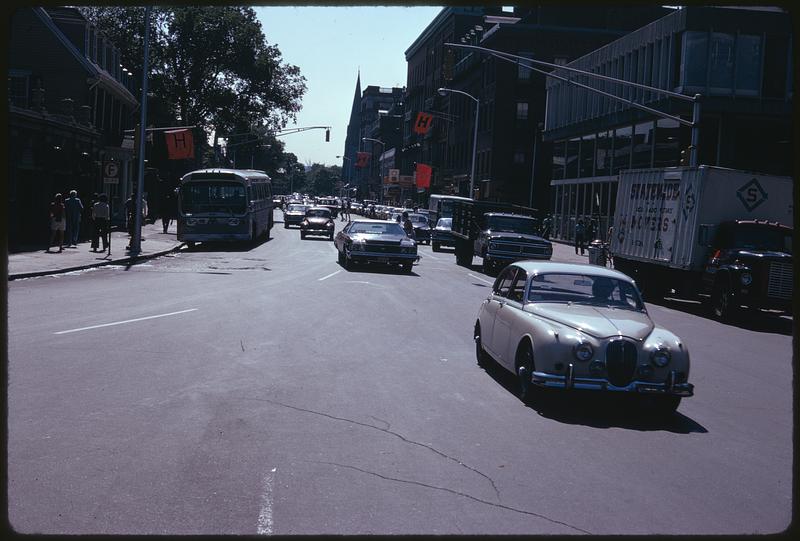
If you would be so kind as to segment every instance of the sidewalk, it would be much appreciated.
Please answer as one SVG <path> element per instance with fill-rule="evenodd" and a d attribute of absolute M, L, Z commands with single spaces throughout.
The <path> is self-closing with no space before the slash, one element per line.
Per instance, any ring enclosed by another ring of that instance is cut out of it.
<path fill-rule="evenodd" d="M 111 231 L 111 252 L 92 252 L 90 241 L 82 242 L 75 248 L 64 248 L 60 254 L 57 247 L 51 247 L 52 253 L 47 253 L 44 246 L 35 251 L 19 252 L 8 255 L 8 280 L 68 272 L 112 264 L 128 264 L 139 260 L 157 257 L 176 250 L 182 246 L 181 242 L 177 241 L 175 220 L 171 223 L 167 234 L 163 234 L 163 227 L 159 219 L 155 224 L 149 224 L 142 227 L 142 236 L 141 251 L 137 257 L 131 257 L 125 248 L 128 244 L 129 238 L 127 231 Z"/>

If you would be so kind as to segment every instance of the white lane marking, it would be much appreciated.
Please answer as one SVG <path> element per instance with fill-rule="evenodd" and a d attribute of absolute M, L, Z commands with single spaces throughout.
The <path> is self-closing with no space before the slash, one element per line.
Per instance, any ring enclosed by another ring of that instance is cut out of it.
<path fill-rule="evenodd" d="M 371 283 L 367 281 L 354 281 L 350 280 L 352 281 L 346 281 L 343 283 L 358 283 L 371 285 Z"/>
<path fill-rule="evenodd" d="M 491 281 L 490 281 L 478 276 L 476 276 L 470 273 L 468 273 L 468 276 L 482 281 L 489 284 L 493 284 L 495 282 Z"/>
<path fill-rule="evenodd" d="M 343 271 L 340 269 L 326 276 L 319 279 L 318 280 L 318 281 L 322 281 L 335 275 Z"/>
<path fill-rule="evenodd" d="M 151 319 L 165 317 L 199 310 L 196 308 L 191 309 L 180 311 L 157 315 L 109 323 L 74 329 L 56 332 L 54 334 L 58 335 L 88 330 L 105 327 L 118 325 L 135 322 Z"/>
<path fill-rule="evenodd" d="M 263 491 L 261 502 L 261 507 L 258 519 L 257 533 L 260 535 L 272 535 L 273 531 L 272 500 L 272 496 L 274 476 L 276 469 L 274 468 L 264 476 Z"/>

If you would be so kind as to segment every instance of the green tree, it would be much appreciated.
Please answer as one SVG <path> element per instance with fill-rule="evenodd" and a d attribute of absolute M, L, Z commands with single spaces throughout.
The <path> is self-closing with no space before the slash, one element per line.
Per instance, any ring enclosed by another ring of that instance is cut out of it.
<path fill-rule="evenodd" d="M 253 9 L 249 7 L 223 6 L 191 6 L 187 7 L 152 7 L 149 87 L 152 94 L 159 97 L 160 108 L 171 113 L 176 121 L 186 125 L 199 125 L 207 132 L 231 133 L 235 126 L 243 124 L 261 126 L 270 131 L 282 128 L 295 118 L 307 87 L 298 67 L 284 62 L 277 46 L 268 44 Z M 144 21 L 144 7 L 97 6 L 80 8 L 86 17 L 91 21 L 120 48 L 123 64 L 135 73 L 142 72 Z"/>

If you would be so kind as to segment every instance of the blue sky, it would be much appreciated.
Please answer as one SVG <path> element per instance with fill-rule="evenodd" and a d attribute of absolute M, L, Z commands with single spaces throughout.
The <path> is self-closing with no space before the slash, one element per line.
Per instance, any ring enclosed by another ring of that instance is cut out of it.
<path fill-rule="evenodd" d="M 295 153 L 301 163 L 314 162 L 341 166 L 341 159 L 337 159 L 343 152 L 357 74 L 360 67 L 362 91 L 368 85 L 388 87 L 406 85 L 406 64 L 404 52 L 441 10 L 441 7 L 427 6 L 404 7 L 400 6 L 292 7 L 254 7 L 260 21 L 268 43 L 278 45 L 285 62 L 298 66 L 306 78 L 307 90 L 303 100 L 303 108 L 297 116 L 297 126 L 328 125 L 332 127 L 330 142 L 324 142 L 324 130 L 315 130 L 283 136 L 287 151 Z"/>

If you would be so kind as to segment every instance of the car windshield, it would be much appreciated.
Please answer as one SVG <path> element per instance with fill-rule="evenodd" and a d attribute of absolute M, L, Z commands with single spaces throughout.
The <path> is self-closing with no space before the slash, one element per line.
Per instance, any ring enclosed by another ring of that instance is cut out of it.
<path fill-rule="evenodd" d="M 360 222 L 355 222 L 350 229 L 350 234 L 374 234 L 378 235 L 382 234 L 401 235 L 405 235 L 404 231 L 400 225 L 395 223 L 382 223 L 378 222 L 374 223 Z"/>
<path fill-rule="evenodd" d="M 300 205 L 296 204 L 294 205 L 289 205 L 287 209 L 287 212 L 304 212 L 306 211 L 308 207 L 304 205 Z"/>
<path fill-rule="evenodd" d="M 426 217 L 420 214 L 411 214 L 409 217 L 412 222 L 412 223 L 426 225 L 428 222 Z"/>
<path fill-rule="evenodd" d="M 547 302 L 585 304 L 607 307 L 636 310 L 643 310 L 644 306 L 637 290 L 630 282 L 610 277 L 585 274 L 573 274 L 548 273 L 534 275 L 531 279 L 528 302 L 543 303 Z"/>
<path fill-rule="evenodd" d="M 452 229 L 452 218 L 440 218 L 437 223 L 436 227 L 438 228 L 447 229 Z"/>
<path fill-rule="evenodd" d="M 747 250 L 770 251 L 792 253 L 792 232 L 781 228 L 750 225 L 740 225 L 733 230 L 731 248 Z"/>
<path fill-rule="evenodd" d="M 537 222 L 534 218 L 530 218 L 507 216 L 489 216 L 487 219 L 487 227 L 492 231 L 499 231 L 534 235 L 538 234 Z"/>
<path fill-rule="evenodd" d="M 306 216 L 309 217 L 330 218 L 331 214 L 330 210 L 324 209 L 310 209 L 306 211 Z"/>

